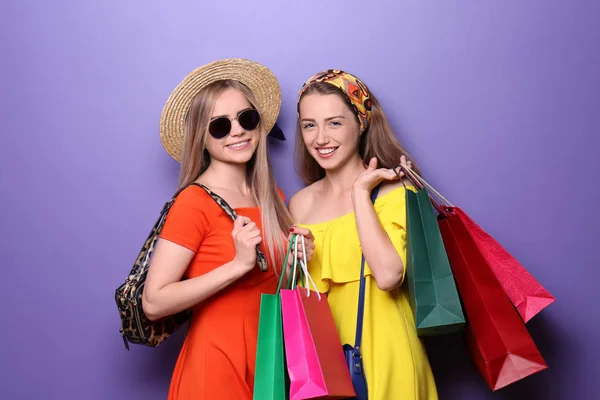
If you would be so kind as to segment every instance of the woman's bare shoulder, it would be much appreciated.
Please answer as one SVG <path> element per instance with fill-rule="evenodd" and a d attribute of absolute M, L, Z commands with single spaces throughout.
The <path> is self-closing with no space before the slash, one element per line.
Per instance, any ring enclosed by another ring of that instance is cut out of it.
<path fill-rule="evenodd" d="M 322 185 L 320 180 L 301 189 L 291 196 L 288 207 L 290 213 L 296 222 L 301 222 L 313 206 L 315 194 L 319 191 Z"/>

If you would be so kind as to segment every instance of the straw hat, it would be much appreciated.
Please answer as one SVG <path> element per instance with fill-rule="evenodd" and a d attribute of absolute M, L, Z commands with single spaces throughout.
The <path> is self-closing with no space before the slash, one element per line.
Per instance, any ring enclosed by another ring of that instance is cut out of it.
<path fill-rule="evenodd" d="M 254 94 L 256 98 L 258 110 L 261 114 L 266 131 L 270 133 L 274 126 L 279 114 L 281 103 L 281 90 L 277 79 L 268 68 L 258 63 L 246 59 L 236 58 L 229 58 L 212 62 L 197 68 L 190 72 L 179 84 L 170 95 L 162 111 L 160 122 L 160 134 L 162 145 L 171 157 L 180 163 L 184 137 L 186 116 L 193 100 L 202 89 L 213 82 L 226 79 L 236 80 L 246 85 Z M 282 132 L 277 128 L 278 132 L 273 133 L 273 136 L 282 139 Z"/>

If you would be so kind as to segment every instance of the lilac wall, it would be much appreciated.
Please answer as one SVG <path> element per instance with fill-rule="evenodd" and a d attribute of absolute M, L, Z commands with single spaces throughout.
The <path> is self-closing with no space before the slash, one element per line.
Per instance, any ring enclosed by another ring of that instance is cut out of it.
<path fill-rule="evenodd" d="M 20 0 L 0 3 L 0 206 L 3 214 L 0 242 L 0 310 L 0 399 L 164 399 L 182 334 L 157 349 L 134 347 L 126 353 L 118 333 L 119 321 L 112 293 L 127 273 L 162 204 L 174 189 L 178 167 L 161 148 L 157 124 L 162 105 L 173 88 L 190 69 L 220 57 L 249 57 L 268 65 L 281 80 L 283 95 L 281 123 L 291 140 L 271 147 L 277 179 L 288 197 L 302 185 L 291 167 L 295 97 L 303 80 L 324 67 L 342 67 L 362 77 L 381 99 L 401 137 L 432 182 L 502 242 L 556 296 L 558 301 L 528 325 L 551 369 L 492 395 L 471 365 L 460 340 L 447 338 L 427 342 L 442 399 L 600 399 L 600 389 L 594 377 L 600 374 L 597 241 L 600 235 L 597 185 L 600 120 L 600 7 L 598 1 L 418 1 L 359 2 L 340 8 L 317 0 L 292 2 L 194 1 L 162 2 L 108 0 L 101 2 Z"/>

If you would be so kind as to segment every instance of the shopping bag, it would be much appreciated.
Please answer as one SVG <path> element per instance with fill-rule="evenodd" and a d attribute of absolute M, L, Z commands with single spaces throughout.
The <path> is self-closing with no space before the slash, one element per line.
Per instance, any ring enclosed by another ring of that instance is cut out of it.
<path fill-rule="evenodd" d="M 427 187 L 444 206 L 440 205 L 430 196 L 430 200 L 439 213 L 438 222 L 441 234 L 468 320 L 466 338 L 474 362 L 490 388 L 494 391 L 548 368 L 546 363 L 526 328 L 524 323 L 503 288 L 461 216 L 455 212 L 455 208 L 438 192 L 412 171 L 406 171 L 419 187 Z"/>
<path fill-rule="evenodd" d="M 409 293 L 409 297 L 414 315 L 418 336 L 425 336 L 442 335 L 462 331 L 465 324 L 465 319 L 456 285 L 428 192 L 425 187 L 416 192 L 406 189 L 407 239 L 407 254 L 406 277 Z"/>
<path fill-rule="evenodd" d="M 462 298 L 469 322 L 467 330 L 467 341 L 475 364 L 491 389 L 495 391 L 519 380 L 548 368 L 546 363 L 518 314 L 468 230 L 459 216 L 449 211 L 439 222 L 442 235 Z"/>
<path fill-rule="evenodd" d="M 480 250 L 501 285 L 520 315 L 524 322 L 527 322 L 545 308 L 556 300 L 504 247 L 503 247 L 477 224 L 459 207 L 454 207 L 453 211 L 461 220 Z"/>
<path fill-rule="evenodd" d="M 453 214 L 460 218 L 483 255 L 492 271 L 524 322 L 527 322 L 545 308 L 556 300 L 505 248 L 486 232 L 460 208 L 452 205 L 438 192 L 414 172 L 408 171 L 412 176 L 411 180 L 417 179 L 419 187 L 423 185 L 436 195 L 438 199 L 452 210 Z M 433 204 L 442 216 L 445 212 L 443 208 L 433 200 Z"/>
<path fill-rule="evenodd" d="M 288 400 L 289 380 L 286 367 L 283 334 L 283 328 L 280 292 L 292 246 L 291 240 L 288 246 L 277 289 L 275 294 L 261 294 L 255 371 L 253 395 L 254 400 Z"/>
<path fill-rule="evenodd" d="M 305 262 L 299 262 L 305 282 L 304 287 L 296 286 L 297 265 L 295 261 L 292 270 L 292 283 L 290 289 L 281 289 L 281 298 L 283 317 L 283 327 L 287 366 L 290 382 L 289 399 L 293 400 L 319 398 L 343 398 L 354 397 L 355 393 L 346 362 L 338 332 L 325 294 L 319 293 L 307 270 Z M 295 236 L 295 246 L 299 237 Z M 311 282 L 315 290 L 310 289 Z"/>

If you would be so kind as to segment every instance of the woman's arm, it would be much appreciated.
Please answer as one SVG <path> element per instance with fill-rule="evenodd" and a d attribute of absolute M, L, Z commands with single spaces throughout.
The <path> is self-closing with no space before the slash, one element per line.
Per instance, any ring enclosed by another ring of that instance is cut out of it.
<path fill-rule="evenodd" d="M 254 267 L 256 263 L 256 256 L 255 247 L 262 241 L 260 232 L 256 226 L 249 218 L 239 216 L 234 223 L 232 234 L 235 243 L 236 254 L 233 260 L 207 273 L 197 277 L 180 281 L 195 253 L 185 247 L 164 239 L 159 239 L 151 263 L 142 296 L 142 306 L 146 315 L 150 320 L 154 320 L 183 311 L 207 299 L 239 279 Z"/>
<path fill-rule="evenodd" d="M 370 192 L 364 189 L 354 188 L 352 192 L 352 200 L 354 205 L 355 215 L 358 233 L 364 256 L 370 267 L 379 289 L 386 291 L 392 290 L 401 284 L 404 273 L 404 265 L 401 258 L 388 235 L 381 225 L 370 198 Z"/>
<path fill-rule="evenodd" d="M 389 169 L 377 168 L 378 161 L 374 156 L 369 162 L 367 168 L 354 182 L 352 190 L 352 197 L 358 233 L 364 256 L 372 271 L 378 287 L 382 290 L 389 291 L 401 285 L 405 270 L 403 261 L 390 238 L 381 225 L 369 195 L 374 187 L 385 180 L 390 182 L 385 189 L 395 189 L 403 184 L 399 179 L 403 179 L 404 173 Z M 407 168 L 411 168 L 411 162 L 406 160 L 405 156 L 401 156 L 399 163 Z"/>

